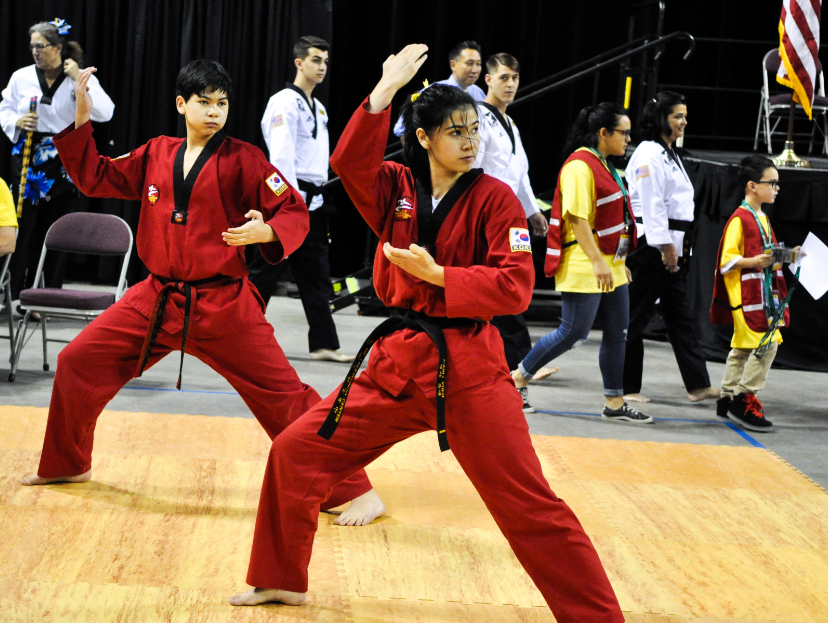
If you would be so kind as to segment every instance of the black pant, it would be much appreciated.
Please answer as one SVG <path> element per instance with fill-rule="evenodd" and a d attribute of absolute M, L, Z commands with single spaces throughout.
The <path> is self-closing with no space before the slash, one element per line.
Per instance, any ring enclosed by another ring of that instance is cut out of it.
<path fill-rule="evenodd" d="M 329 301 L 332 294 L 328 253 L 327 225 L 324 210 L 320 208 L 310 212 L 310 231 L 301 246 L 288 258 L 299 292 L 309 326 L 308 339 L 310 352 L 322 349 L 338 350 L 340 346 L 335 326 L 329 306 Z M 251 250 L 252 257 L 249 266 L 250 280 L 260 292 L 266 304 L 274 293 L 283 269 L 283 264 L 272 265 L 265 261 L 257 247 Z"/>
<path fill-rule="evenodd" d="M 22 215 L 18 220 L 18 231 L 15 251 L 10 262 L 11 294 L 13 299 L 18 299 L 21 290 L 33 287 L 35 275 L 48 229 L 59 218 L 78 209 L 79 198 L 75 192 L 69 191 L 47 201 L 42 198 L 37 205 L 32 205 L 28 200 L 23 203 Z M 46 287 L 62 288 L 66 253 L 50 251 L 47 255 L 44 271 Z M 15 193 L 15 207 L 17 204 L 17 193 Z"/>
<path fill-rule="evenodd" d="M 703 352 L 694 331 L 687 298 L 686 270 L 670 273 L 663 264 L 659 249 L 646 245 L 646 237 L 642 237 L 635 252 L 628 257 L 626 264 L 632 274 L 632 282 L 629 287 L 630 301 L 630 321 L 627 335 L 624 374 L 624 394 L 641 393 L 644 350 L 643 334 L 655 311 L 655 302 L 660 299 L 663 316 L 684 384 L 688 392 L 697 389 L 710 387 L 710 381 Z"/>
<path fill-rule="evenodd" d="M 499 332 L 503 341 L 505 354 L 509 370 L 514 370 L 530 351 L 532 347 L 531 341 L 527 325 L 522 313 L 514 316 L 497 316 L 492 319 L 491 323 Z"/>

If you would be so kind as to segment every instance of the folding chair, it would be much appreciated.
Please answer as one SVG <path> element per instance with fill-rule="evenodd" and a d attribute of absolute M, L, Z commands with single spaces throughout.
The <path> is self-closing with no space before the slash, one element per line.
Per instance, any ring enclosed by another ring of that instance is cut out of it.
<path fill-rule="evenodd" d="M 14 352 L 15 336 L 10 285 L 10 276 L 9 267 L 12 253 L 8 253 L 5 257 L 0 258 L 0 262 L 2 262 L 2 268 L 0 268 L 0 310 L 6 309 L 8 312 L 8 324 L 9 332 L 8 336 L 0 335 L 1 339 L 9 339 L 10 353 L 10 362 Z"/>
<path fill-rule="evenodd" d="M 90 322 L 123 296 L 126 289 L 126 273 L 133 243 L 133 235 L 127 223 L 114 215 L 78 212 L 66 215 L 57 220 L 48 230 L 34 280 L 35 287 L 20 292 L 20 304 L 26 312 L 17 329 L 15 344 L 11 360 L 12 367 L 8 379 L 10 383 L 14 381 L 22 350 L 26 343 L 26 332 L 33 313 L 40 313 L 43 338 L 43 370 L 48 372 L 47 342 L 69 343 L 67 340 L 47 338 L 47 318 L 81 319 Z M 103 255 L 122 255 L 123 260 L 116 292 L 46 288 L 44 284 L 43 270 L 47 250 L 82 254 Z"/>
<path fill-rule="evenodd" d="M 770 89 L 771 82 L 775 83 L 775 78 L 779 64 L 779 49 L 772 49 L 766 53 L 763 59 L 763 85 L 760 95 L 760 107 L 757 122 L 754 146 L 754 151 L 758 151 L 760 128 L 763 130 L 764 140 L 768 153 L 772 153 L 771 139 L 774 134 L 782 135 L 787 133 L 787 125 L 784 131 L 776 129 L 781 121 L 788 118 L 789 111 L 793 93 L 789 90 L 783 93 L 771 94 Z M 821 62 L 818 62 L 817 69 L 819 87 L 813 103 L 813 125 L 809 149 L 810 154 L 813 150 L 815 134 L 817 130 L 822 134 L 823 143 L 821 153 L 828 155 L 828 97 L 825 97 L 825 82 Z M 777 118 L 771 127 L 771 118 L 775 114 Z M 797 112 L 804 112 L 801 106 L 797 105 Z M 821 117 L 821 121 L 817 121 L 817 114 Z"/>

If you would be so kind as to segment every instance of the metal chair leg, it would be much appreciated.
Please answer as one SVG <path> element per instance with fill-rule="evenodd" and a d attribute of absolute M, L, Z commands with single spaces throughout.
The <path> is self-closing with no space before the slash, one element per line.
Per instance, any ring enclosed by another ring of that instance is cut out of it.
<path fill-rule="evenodd" d="M 43 369 L 45 371 L 49 371 L 49 367 L 47 349 L 48 338 L 47 337 L 47 330 L 46 326 L 47 322 L 47 317 L 43 314 L 40 322 L 42 330 L 43 348 L 43 358 L 44 356 Z"/>
<path fill-rule="evenodd" d="M 26 331 L 31 313 L 32 312 L 27 310 L 26 313 L 19 323 L 15 341 L 15 346 L 10 360 L 11 366 L 11 370 L 8 379 L 9 382 L 14 382 L 16 376 L 16 372 L 19 364 L 19 360 L 25 340 Z"/>
<path fill-rule="evenodd" d="M 759 111 L 756 128 L 754 145 L 753 150 L 756 151 L 758 150 L 759 137 L 760 129 L 764 107 L 764 97 L 760 95 L 760 104 Z"/>
<path fill-rule="evenodd" d="M 10 358 L 13 356 L 16 339 L 16 334 L 14 330 L 14 326 L 12 302 L 10 293 L 10 289 L 7 284 L 5 291 L 5 299 L 8 312 L 9 338 L 10 354 Z"/>

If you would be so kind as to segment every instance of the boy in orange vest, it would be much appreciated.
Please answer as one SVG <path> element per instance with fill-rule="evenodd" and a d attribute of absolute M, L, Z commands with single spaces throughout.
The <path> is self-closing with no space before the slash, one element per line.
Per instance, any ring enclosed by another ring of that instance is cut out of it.
<path fill-rule="evenodd" d="M 778 244 L 767 215 L 762 211 L 762 205 L 773 203 L 779 191 L 779 174 L 772 161 L 765 156 L 748 156 L 741 161 L 738 176 L 740 186 L 745 189 L 745 198 L 728 221 L 719 248 L 713 299 L 710 314 L 713 325 L 734 324 L 734 330 L 717 407 L 717 415 L 728 418 L 750 431 L 769 432 L 773 425 L 766 417 L 756 394 L 763 388 L 782 337 L 777 329 L 768 334 L 774 313 L 786 298 L 787 290 L 780 264 L 774 265 L 770 249 Z M 787 326 L 791 323 L 787 307 L 778 326 Z"/>

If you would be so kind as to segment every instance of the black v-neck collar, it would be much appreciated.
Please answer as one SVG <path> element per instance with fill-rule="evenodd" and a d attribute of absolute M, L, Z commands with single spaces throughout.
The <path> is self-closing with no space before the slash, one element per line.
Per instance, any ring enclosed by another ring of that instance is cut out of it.
<path fill-rule="evenodd" d="M 38 81 L 43 94 L 40 100 L 40 104 L 45 105 L 51 105 L 53 96 L 66 77 L 65 73 L 61 72 L 49 88 L 44 73 L 40 68 L 36 67 L 35 68 Z"/>
<path fill-rule="evenodd" d="M 501 125 L 505 130 L 511 141 L 512 147 L 512 154 L 516 154 L 516 141 L 513 130 L 510 123 L 508 121 L 495 106 L 487 102 L 483 101 L 479 103 L 491 112 L 492 112 Z"/>
<path fill-rule="evenodd" d="M 420 180 L 416 180 L 417 204 L 418 245 L 427 248 L 436 260 L 436 252 L 435 243 L 441 227 L 449 213 L 459 199 L 477 178 L 484 173 L 482 169 L 472 169 L 461 176 L 439 202 L 436 210 L 432 210 L 432 197 L 430 185 Z"/>
<path fill-rule="evenodd" d="M 175 210 L 183 213 L 187 212 L 192 191 L 195 183 L 201 171 L 212 154 L 216 151 L 226 138 L 226 133 L 222 130 L 214 135 L 204 147 L 185 178 L 184 173 L 184 157 L 187 147 L 186 137 L 180 146 L 175 156 L 173 173 Z"/>
<path fill-rule="evenodd" d="M 286 88 L 291 89 L 301 96 L 304 102 L 309 103 L 310 108 L 313 118 L 314 125 L 312 133 L 312 137 L 316 140 L 318 127 L 315 101 L 313 97 L 311 97 L 309 102 L 305 92 L 297 86 L 291 83 L 286 83 Z"/>
<path fill-rule="evenodd" d="M 682 172 L 686 180 L 689 181 L 689 179 L 681 161 L 678 155 L 675 151 L 672 146 L 668 146 L 662 138 L 658 138 L 656 141 L 659 145 L 663 147 L 669 158 L 675 162 L 678 166 Z"/>

